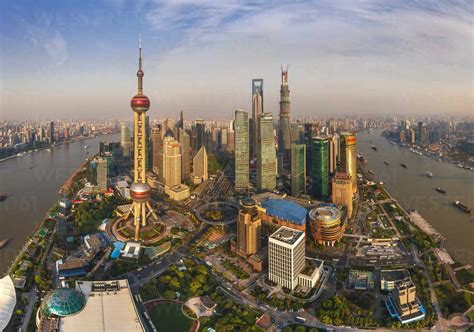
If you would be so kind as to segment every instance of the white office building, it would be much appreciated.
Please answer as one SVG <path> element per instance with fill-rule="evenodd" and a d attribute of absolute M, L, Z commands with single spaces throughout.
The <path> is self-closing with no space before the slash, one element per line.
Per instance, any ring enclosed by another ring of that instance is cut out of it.
<path fill-rule="evenodd" d="M 271 235 L 269 239 L 268 252 L 268 257 L 269 279 L 277 284 L 292 290 L 298 285 L 298 276 L 305 266 L 305 233 L 285 226 L 283 226 Z"/>

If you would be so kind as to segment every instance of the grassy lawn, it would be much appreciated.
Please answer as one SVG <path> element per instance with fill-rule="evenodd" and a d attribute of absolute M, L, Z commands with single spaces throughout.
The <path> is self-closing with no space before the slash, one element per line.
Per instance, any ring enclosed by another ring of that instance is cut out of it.
<path fill-rule="evenodd" d="M 151 319 L 153 323 L 159 332 L 163 331 L 184 332 L 188 332 L 192 325 L 193 321 L 185 316 L 183 314 L 181 310 L 181 304 L 174 303 L 168 302 L 170 303 L 161 303 L 153 307 L 149 313 Z"/>
<path fill-rule="evenodd" d="M 458 313 L 462 313 L 466 311 L 470 306 L 470 304 L 467 300 L 465 296 L 462 292 L 456 292 L 454 288 L 451 284 L 442 284 L 435 287 L 435 289 L 439 302 L 441 310 L 444 316 L 448 318 L 451 314 Z"/>
<path fill-rule="evenodd" d="M 474 282 L 474 275 L 472 274 L 468 271 L 463 269 L 456 272 L 456 277 L 459 282 L 464 286 L 470 283 Z"/>
<path fill-rule="evenodd" d="M 474 311 L 470 311 L 472 312 L 469 312 L 468 316 L 471 322 L 474 322 Z"/>

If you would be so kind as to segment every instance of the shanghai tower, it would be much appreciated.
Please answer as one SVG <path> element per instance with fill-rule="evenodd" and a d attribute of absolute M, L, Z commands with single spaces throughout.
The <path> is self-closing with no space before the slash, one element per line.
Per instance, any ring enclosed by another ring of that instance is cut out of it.
<path fill-rule="evenodd" d="M 285 165 L 288 164 L 290 155 L 291 144 L 290 127 L 290 109 L 289 92 L 290 92 L 288 84 L 288 67 L 284 68 L 282 66 L 281 71 L 281 78 L 280 101 L 279 128 L 278 143 L 279 153 L 283 155 Z"/>

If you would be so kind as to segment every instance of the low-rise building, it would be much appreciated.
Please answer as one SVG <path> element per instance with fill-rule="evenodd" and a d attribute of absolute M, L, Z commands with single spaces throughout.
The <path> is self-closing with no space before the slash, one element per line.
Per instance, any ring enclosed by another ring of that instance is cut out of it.
<path fill-rule="evenodd" d="M 342 217 L 341 211 L 337 207 L 331 206 L 321 206 L 311 210 L 309 213 L 310 224 L 310 228 L 313 238 L 317 243 L 329 246 L 333 246 L 342 239 L 345 229 L 345 223 Z"/>
<path fill-rule="evenodd" d="M 421 320 L 425 317 L 425 309 L 416 296 L 416 287 L 410 277 L 405 279 L 397 281 L 394 288 L 386 301 L 387 308 L 391 317 L 398 320 L 403 324 L 411 323 L 416 321 Z"/>
<path fill-rule="evenodd" d="M 122 257 L 137 259 L 139 257 L 141 249 L 141 244 L 137 242 L 127 242 L 125 247 L 123 250 Z"/>
<path fill-rule="evenodd" d="M 358 290 L 374 290 L 375 285 L 373 272 L 369 271 L 351 270 L 350 269 L 348 283 L 349 283 L 348 287 Z"/>
<path fill-rule="evenodd" d="M 305 262 L 305 266 L 298 275 L 298 286 L 302 287 L 304 291 L 308 290 L 315 287 L 322 274 L 323 270 L 323 261 L 316 259 L 309 259 L 307 258 Z"/>
<path fill-rule="evenodd" d="M 48 293 L 44 298 L 37 313 L 36 320 L 37 326 L 40 331 L 86 331 L 90 332 L 109 331 L 145 331 L 144 327 L 139 315 L 127 280 L 95 281 L 76 281 L 76 289 L 64 288 L 58 288 Z"/>
<path fill-rule="evenodd" d="M 173 200 L 177 201 L 181 201 L 187 199 L 190 195 L 190 190 L 188 186 L 184 184 L 180 184 L 172 187 L 165 187 L 165 193 Z"/>
<path fill-rule="evenodd" d="M 0 279 L 0 330 L 3 331 L 7 326 L 12 316 L 17 302 L 16 295 L 15 287 L 11 277 L 8 275 Z"/>
<path fill-rule="evenodd" d="M 287 227 L 304 232 L 306 232 L 306 225 L 307 209 L 295 202 L 288 200 L 271 198 L 262 202 L 259 208 L 260 217 L 263 223 L 275 229 L 282 227 Z"/>

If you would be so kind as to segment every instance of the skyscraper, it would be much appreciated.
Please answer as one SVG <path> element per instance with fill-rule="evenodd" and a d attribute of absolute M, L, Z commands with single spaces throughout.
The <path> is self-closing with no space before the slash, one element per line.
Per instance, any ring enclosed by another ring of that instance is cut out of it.
<path fill-rule="evenodd" d="M 55 142 L 55 138 L 54 121 L 51 121 L 50 124 L 49 128 L 49 132 L 48 135 L 50 140 L 49 143 L 52 144 Z"/>
<path fill-rule="evenodd" d="M 263 113 L 263 79 L 253 79 L 252 82 L 252 126 L 251 124 L 252 131 L 251 135 L 250 135 L 252 139 L 251 148 L 250 147 L 252 159 L 257 159 L 257 147 L 258 141 L 257 143 L 258 129 L 258 120 L 259 116 Z"/>
<path fill-rule="evenodd" d="M 423 123 L 421 120 L 418 124 L 416 136 L 416 141 L 418 145 L 422 145 L 423 143 Z"/>
<path fill-rule="evenodd" d="M 208 159 L 207 152 L 205 146 L 202 146 L 198 152 L 196 154 L 193 159 L 193 167 L 194 183 L 197 184 L 207 180 L 208 178 Z"/>
<path fill-rule="evenodd" d="M 332 180 L 332 202 L 339 205 L 340 204 L 346 206 L 348 213 L 348 218 L 351 218 L 352 214 L 353 207 L 352 200 L 352 180 L 350 176 L 346 173 L 336 173 Z"/>
<path fill-rule="evenodd" d="M 237 238 L 236 244 L 239 251 L 246 255 L 251 255 L 257 253 L 260 248 L 260 244 L 261 222 L 255 200 L 251 198 L 246 198 L 240 201 L 240 207 L 237 222 Z"/>
<path fill-rule="evenodd" d="M 122 148 L 122 153 L 124 158 L 130 158 L 131 152 L 131 140 L 130 131 L 128 127 L 124 124 L 122 124 L 121 127 L 121 139 L 120 143 Z"/>
<path fill-rule="evenodd" d="M 197 119 L 195 120 L 196 134 L 196 139 L 195 146 L 193 147 L 195 152 L 197 152 L 201 147 L 202 146 L 206 144 L 206 142 L 205 121 L 201 119 Z"/>
<path fill-rule="evenodd" d="M 329 196 L 329 181 L 328 158 L 328 139 L 325 137 L 313 137 L 312 142 L 311 150 L 312 168 L 311 173 L 312 183 L 312 187 L 313 195 L 318 198 L 323 199 Z"/>
<path fill-rule="evenodd" d="M 291 146 L 291 193 L 293 197 L 306 192 L 306 144 L 294 144 L 294 142 Z"/>
<path fill-rule="evenodd" d="M 168 129 L 163 139 L 163 175 L 162 179 L 164 184 L 169 187 L 172 187 L 181 184 L 181 147 L 178 141 L 174 137 L 172 130 Z"/>
<path fill-rule="evenodd" d="M 151 156 L 152 162 L 152 170 L 155 174 L 159 174 L 159 155 L 162 149 L 162 136 L 161 128 L 157 126 L 152 128 L 151 129 L 151 138 L 152 152 Z"/>
<path fill-rule="evenodd" d="M 231 121 L 231 122 L 227 131 L 227 151 L 232 152 L 234 151 L 235 136 L 234 127 L 234 121 Z"/>
<path fill-rule="evenodd" d="M 181 147 L 181 172 L 182 180 L 183 180 L 189 176 L 191 172 L 190 170 L 191 162 L 191 148 L 190 137 L 186 130 L 185 130 L 181 128 L 178 129 L 179 135 L 179 140 Z"/>
<path fill-rule="evenodd" d="M 273 131 L 273 120 L 272 113 L 262 113 L 257 120 L 257 173 L 257 190 L 263 190 L 274 191 L 276 186 L 276 158 L 275 143 Z"/>
<path fill-rule="evenodd" d="M 134 112 L 134 182 L 130 188 L 130 194 L 133 201 L 132 208 L 125 217 L 127 220 L 131 212 L 134 217 L 135 234 L 134 237 L 135 241 L 139 240 L 139 234 L 140 226 L 145 226 L 147 217 L 151 214 L 156 220 L 157 217 L 153 210 L 149 201 L 151 188 L 146 181 L 145 173 L 146 163 L 146 140 L 147 142 L 145 123 L 145 115 L 150 106 L 150 99 L 143 94 L 143 79 L 144 73 L 142 69 L 141 44 L 140 39 L 139 54 L 139 68 L 137 73 L 138 81 L 138 91 L 131 101 L 131 106 Z"/>
<path fill-rule="evenodd" d="M 145 160 L 145 167 L 146 171 L 151 171 L 152 167 L 152 160 L 151 156 L 152 154 L 151 135 L 151 129 L 149 120 L 149 116 L 145 116 L 145 130 L 146 134 L 145 147 L 145 155 L 146 153 Z"/>
<path fill-rule="evenodd" d="M 331 175 L 335 173 L 337 165 L 337 138 L 335 135 L 332 135 L 328 136 L 328 144 L 329 154 L 328 158 L 329 164 L 329 172 Z"/>
<path fill-rule="evenodd" d="M 224 151 L 227 150 L 227 146 L 228 144 L 227 139 L 228 137 L 227 132 L 227 128 L 221 128 L 220 132 L 219 133 L 219 149 L 220 151 Z"/>
<path fill-rule="evenodd" d="M 356 136 L 349 132 L 343 132 L 340 136 L 340 144 L 341 168 L 341 172 L 346 173 L 351 176 L 352 182 L 352 189 L 353 193 L 357 193 L 357 184 L 356 161 Z"/>
<path fill-rule="evenodd" d="M 304 126 L 304 142 L 306 146 L 306 169 L 308 173 L 311 171 L 311 151 L 312 137 L 317 136 L 316 131 L 316 129 L 314 123 L 305 123 Z"/>
<path fill-rule="evenodd" d="M 249 125 L 248 112 L 241 110 L 235 110 L 235 145 L 235 189 L 240 190 L 247 190 L 249 186 Z"/>
<path fill-rule="evenodd" d="M 108 173 L 107 160 L 103 158 L 98 158 L 97 161 L 97 185 L 100 192 L 103 192 L 107 191 L 107 175 Z"/>
<path fill-rule="evenodd" d="M 288 67 L 284 68 L 282 66 L 281 71 L 281 79 L 280 102 L 280 111 L 278 143 L 279 147 L 279 152 L 283 154 L 285 160 L 288 164 L 291 145 L 290 122 L 290 107 L 288 77 Z"/>

